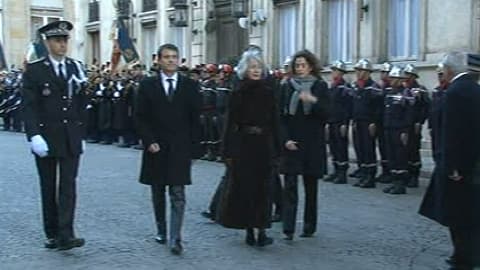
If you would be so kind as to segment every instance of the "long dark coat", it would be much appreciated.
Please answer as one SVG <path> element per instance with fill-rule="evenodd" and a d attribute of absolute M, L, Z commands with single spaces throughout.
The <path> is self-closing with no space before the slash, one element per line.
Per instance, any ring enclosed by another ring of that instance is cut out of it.
<path fill-rule="evenodd" d="M 23 110 L 26 128 L 27 139 L 30 141 L 31 137 L 35 135 L 41 135 L 45 140 L 49 148 L 48 157 L 57 157 L 76 156 L 82 154 L 82 141 L 86 135 L 86 127 L 87 113 L 86 108 L 88 101 L 88 96 L 83 86 L 75 84 L 72 88 L 71 98 L 69 98 L 69 94 L 67 81 L 61 79 L 57 76 L 52 64 L 47 57 L 28 65 L 26 72 L 24 73 L 22 94 L 23 96 Z M 66 62 L 67 77 L 70 78 L 75 75 L 77 78 L 81 78 L 78 66 L 73 59 L 67 57 Z"/>
<path fill-rule="evenodd" d="M 228 161 L 226 186 L 220 200 L 217 221 L 225 227 L 238 229 L 251 228 L 266 228 L 270 227 L 271 193 L 271 183 L 273 164 L 275 159 L 279 152 L 278 121 L 278 113 L 273 90 L 264 80 L 255 81 L 246 80 L 239 83 L 239 89 L 232 94 L 227 111 L 227 120 L 223 140 L 223 155 L 226 160 L 231 160 L 230 165 Z M 253 126 L 263 129 L 261 134 L 250 134 L 246 129 Z"/>
<path fill-rule="evenodd" d="M 305 115 L 303 111 L 303 103 L 300 101 L 295 115 L 289 115 L 288 110 L 291 98 L 295 90 L 289 81 L 285 83 L 281 86 L 280 100 L 281 120 L 280 122 L 281 126 L 282 145 L 285 150 L 280 169 L 281 174 L 306 175 L 314 176 L 321 179 L 326 172 L 327 165 L 326 158 L 325 124 L 329 116 L 330 106 L 330 98 L 327 84 L 322 80 L 317 80 L 313 85 L 311 89 L 311 94 L 318 98 L 318 102 L 313 105 L 311 114 Z M 299 150 L 295 151 L 290 151 L 286 149 L 284 145 L 289 140 L 297 141 Z"/>
<path fill-rule="evenodd" d="M 141 183 L 149 185 L 191 185 L 191 158 L 198 158 L 200 138 L 200 102 L 199 85 L 192 80 L 179 74 L 177 85 L 172 102 L 169 101 L 162 85 L 160 75 L 143 79 L 140 84 L 136 101 L 135 121 L 138 133 L 145 148 L 143 154 L 140 178 Z M 159 143 L 161 151 L 154 154 L 147 151 L 148 147 L 154 143 Z"/>
<path fill-rule="evenodd" d="M 436 221 L 443 225 L 451 227 L 474 227 L 479 228 L 480 224 L 480 168 L 479 164 L 480 156 L 480 86 L 468 75 L 463 75 L 454 81 L 447 90 L 444 102 L 442 128 L 440 143 L 440 151 L 437 157 L 437 166 L 420 208 L 420 214 Z M 465 178 L 460 181 L 455 181 L 448 178 L 454 170 L 458 170 L 460 175 Z"/>

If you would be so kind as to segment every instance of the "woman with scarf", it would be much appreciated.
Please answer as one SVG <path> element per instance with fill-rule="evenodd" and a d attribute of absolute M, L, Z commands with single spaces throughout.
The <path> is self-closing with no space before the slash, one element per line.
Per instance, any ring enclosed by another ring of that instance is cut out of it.
<path fill-rule="evenodd" d="M 274 163 L 280 151 L 277 105 L 275 101 L 274 91 L 266 79 L 267 70 L 261 56 L 255 53 L 245 52 L 238 66 L 238 75 L 239 79 L 238 88 L 232 93 L 227 111 L 226 127 L 223 138 L 223 157 L 227 166 L 227 173 L 225 185 L 218 207 L 217 214 L 218 223 L 228 228 L 241 229 L 246 229 L 246 244 L 251 245 L 265 246 L 273 243 L 273 239 L 267 236 L 265 229 L 270 227 L 271 217 L 272 172 Z M 253 232 L 257 228 L 257 235 Z"/>
<path fill-rule="evenodd" d="M 298 176 L 302 174 L 305 193 L 305 204 L 303 232 L 299 237 L 312 237 L 316 230 L 317 216 L 317 200 L 318 180 L 326 174 L 326 150 L 324 130 L 328 116 L 330 100 L 327 85 L 320 76 L 320 69 L 318 61 L 314 54 L 307 50 L 303 50 L 296 53 L 292 59 L 291 64 L 292 77 L 286 83 L 282 85 L 280 101 L 281 119 L 281 133 L 283 146 L 285 153 L 281 167 L 281 171 L 284 176 L 284 194 L 283 231 L 287 240 L 292 240 L 295 230 L 296 216 L 298 201 L 297 186 Z"/>

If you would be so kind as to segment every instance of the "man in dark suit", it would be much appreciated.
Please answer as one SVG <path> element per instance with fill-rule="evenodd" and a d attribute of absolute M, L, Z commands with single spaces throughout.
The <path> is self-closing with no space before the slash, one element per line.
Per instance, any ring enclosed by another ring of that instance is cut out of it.
<path fill-rule="evenodd" d="M 75 237 L 73 225 L 76 196 L 76 181 L 80 156 L 83 152 L 83 142 L 86 113 L 87 95 L 85 91 L 86 77 L 81 65 L 78 61 L 66 57 L 68 45 L 69 31 L 74 27 L 69 21 L 57 21 L 44 26 L 38 30 L 44 36 L 49 52 L 48 57 L 40 59 L 28 65 L 24 76 L 23 93 L 24 101 L 23 106 L 27 138 L 31 145 L 31 149 L 34 154 L 40 179 L 44 228 L 47 239 L 45 243 L 45 248 L 57 248 L 63 250 L 84 246 L 84 239 Z M 59 177 L 57 180 L 57 168 L 59 168 Z"/>
<path fill-rule="evenodd" d="M 138 132 L 145 148 L 143 155 L 140 182 L 144 184 L 151 185 L 154 210 L 158 232 L 156 241 L 162 244 L 167 243 L 165 192 L 166 185 L 169 189 L 171 208 L 169 246 L 172 253 L 178 255 L 182 253 L 183 249 L 181 242 L 181 229 L 183 221 L 185 205 L 185 191 L 184 186 L 191 184 L 191 158 L 198 158 L 200 141 L 200 95 L 198 83 L 177 73 L 178 63 L 178 48 L 171 44 L 164 44 L 157 50 L 157 62 L 162 70 L 155 76 L 145 78 L 140 84 L 138 92 L 136 111 L 135 115 Z"/>
<path fill-rule="evenodd" d="M 467 63 L 467 54 L 458 52 L 453 52 L 446 55 L 442 62 L 444 79 L 450 83 L 442 107 L 443 115 L 440 145 L 436 161 L 437 167 L 420 209 L 421 214 L 438 222 L 443 225 L 449 227 L 454 249 L 453 255 L 446 261 L 452 265 L 452 269 L 473 269 L 480 266 L 480 139 L 480 87 L 468 72 Z"/>

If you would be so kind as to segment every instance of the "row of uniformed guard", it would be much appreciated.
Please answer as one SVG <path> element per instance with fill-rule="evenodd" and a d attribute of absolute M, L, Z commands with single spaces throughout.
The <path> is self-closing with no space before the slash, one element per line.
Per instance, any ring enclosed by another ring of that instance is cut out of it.
<path fill-rule="evenodd" d="M 0 74 L 0 117 L 2 117 L 3 123 L 3 130 L 8 131 L 23 132 L 23 121 L 19 110 L 21 102 L 21 97 L 20 90 L 21 84 L 22 74 L 20 70 L 13 70 L 9 72 L 3 70 Z"/>
<path fill-rule="evenodd" d="M 324 178 L 325 181 L 340 184 L 347 183 L 347 170 L 349 166 L 348 143 L 349 128 L 352 127 L 353 141 L 358 167 L 356 171 L 349 175 L 360 179 L 353 185 L 364 188 L 375 188 L 376 182 L 385 183 L 394 183 L 383 192 L 394 194 L 402 194 L 406 192 L 406 187 L 418 187 L 418 179 L 420 174 L 421 162 L 420 152 L 422 127 L 429 115 L 431 101 L 427 90 L 417 82 L 419 75 L 414 66 L 409 64 L 403 68 L 386 63 L 381 68 L 381 82 L 377 83 L 371 78 L 371 74 L 374 70 L 371 63 L 367 59 L 362 59 L 355 65 L 356 79 L 351 85 L 344 79 L 344 75 L 347 71 L 345 63 L 338 61 L 333 64 L 332 81 L 330 92 L 332 100 L 332 107 L 328 122 L 327 131 L 329 138 L 334 173 Z M 376 148 L 377 142 L 381 160 L 382 173 L 377 177 L 377 161 Z"/>

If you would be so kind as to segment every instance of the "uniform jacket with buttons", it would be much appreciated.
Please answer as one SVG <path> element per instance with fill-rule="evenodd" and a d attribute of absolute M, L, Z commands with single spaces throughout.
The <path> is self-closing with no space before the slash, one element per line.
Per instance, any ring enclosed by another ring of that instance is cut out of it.
<path fill-rule="evenodd" d="M 352 116 L 353 103 L 352 97 L 349 93 L 351 90 L 351 86 L 343 78 L 338 82 L 333 82 L 329 90 L 330 97 L 331 103 L 331 109 L 328 120 L 328 123 L 348 123 Z"/>
<path fill-rule="evenodd" d="M 67 57 L 65 61 L 67 73 L 65 79 L 58 77 L 52 64 L 46 57 L 28 65 L 23 76 L 23 86 L 22 90 L 23 98 L 23 103 L 22 105 L 25 121 L 27 139 L 29 140 L 36 135 L 41 135 L 47 143 L 49 149 L 48 156 L 53 157 L 62 157 L 82 154 L 82 140 L 85 136 L 85 122 L 87 115 L 86 106 L 88 102 L 88 98 L 85 88 L 85 83 L 81 83 L 85 76 L 81 64 L 77 61 Z"/>
<path fill-rule="evenodd" d="M 353 97 L 353 113 L 352 117 L 354 121 L 363 121 L 373 123 L 380 123 L 382 118 L 383 98 L 383 94 L 382 90 L 376 82 L 371 79 L 368 79 L 363 86 L 359 85 L 356 81 L 352 85 L 352 89 L 351 93 Z"/>
<path fill-rule="evenodd" d="M 413 111 L 415 100 L 413 96 L 408 89 L 402 87 L 397 89 L 393 88 L 386 88 L 386 93 L 384 101 L 383 120 L 383 126 L 387 129 L 397 129 L 410 128 L 413 124 Z"/>

